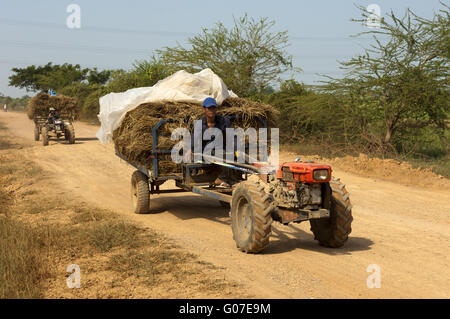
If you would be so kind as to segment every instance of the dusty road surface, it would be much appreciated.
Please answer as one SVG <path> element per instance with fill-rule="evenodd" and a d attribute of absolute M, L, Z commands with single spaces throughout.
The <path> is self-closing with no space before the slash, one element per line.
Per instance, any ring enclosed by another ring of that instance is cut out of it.
<path fill-rule="evenodd" d="M 98 127 L 80 122 L 75 122 L 76 143 L 71 145 L 51 140 L 47 147 L 33 140 L 33 123 L 22 113 L 0 112 L 0 120 L 6 124 L 12 134 L 27 139 L 24 143 L 34 145 L 24 149 L 25 156 L 35 161 L 45 169 L 54 173 L 54 182 L 62 187 L 66 193 L 80 195 L 88 202 L 129 216 L 144 225 L 164 233 L 203 259 L 226 269 L 229 277 L 243 284 L 257 298 L 450 298 L 450 191 L 444 190 L 428 189 L 401 185 L 389 182 L 367 178 L 335 170 L 333 175 L 340 177 L 350 191 L 354 218 L 350 239 L 344 247 L 337 249 L 324 248 L 318 245 L 309 229 L 309 222 L 285 226 L 274 223 L 270 246 L 263 253 L 254 255 L 238 252 L 233 240 L 228 213 L 217 201 L 188 193 L 157 195 L 151 197 L 152 214 L 136 215 L 132 213 L 130 199 L 130 179 L 133 168 L 115 156 L 112 144 L 103 145 L 94 137 Z M 372 264 L 379 265 L 381 288 L 368 288 L 367 279 L 371 274 L 366 270 Z M 174 187 L 167 183 L 165 187 Z"/>

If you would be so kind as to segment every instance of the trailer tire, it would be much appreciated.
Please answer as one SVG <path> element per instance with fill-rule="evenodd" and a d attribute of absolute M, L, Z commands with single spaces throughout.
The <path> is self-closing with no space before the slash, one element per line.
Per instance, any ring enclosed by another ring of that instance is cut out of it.
<path fill-rule="evenodd" d="M 352 213 L 352 206 L 349 198 L 349 194 L 345 187 L 345 185 L 338 179 L 333 178 L 328 186 L 331 187 L 331 200 L 329 205 L 330 213 L 330 218 L 318 219 L 314 219 L 310 220 L 311 229 L 316 239 L 323 246 L 334 248 L 342 247 L 348 239 L 348 237 L 352 230 L 351 228 L 351 224 L 353 220 Z"/>
<path fill-rule="evenodd" d="M 35 141 L 39 141 L 40 137 L 39 127 L 37 126 L 35 126 L 34 131 L 34 137 Z"/>
<path fill-rule="evenodd" d="M 242 251 L 248 253 L 258 253 L 267 247 L 269 243 L 269 238 L 271 233 L 272 213 L 275 208 L 272 197 L 264 191 L 264 188 L 259 181 L 245 181 L 238 184 L 233 192 L 230 213 L 233 236 L 237 246 Z"/>
<path fill-rule="evenodd" d="M 148 181 L 148 177 L 141 172 L 137 170 L 132 174 L 131 183 L 131 195 L 134 212 L 137 214 L 144 214 L 149 212 L 150 206 L 150 195 Z"/>
<path fill-rule="evenodd" d="M 42 138 L 43 146 L 47 146 L 49 142 L 48 141 L 49 137 L 48 136 L 48 132 L 47 127 L 44 126 L 42 129 Z"/>

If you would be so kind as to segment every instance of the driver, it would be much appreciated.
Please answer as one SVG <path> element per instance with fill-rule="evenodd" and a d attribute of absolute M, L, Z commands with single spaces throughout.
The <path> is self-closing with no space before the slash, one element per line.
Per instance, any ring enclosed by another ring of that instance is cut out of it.
<path fill-rule="evenodd" d="M 222 135 L 225 139 L 223 144 L 224 152 L 226 151 L 226 145 L 228 141 L 226 139 L 226 128 L 232 128 L 230 121 L 228 118 L 218 115 L 217 114 L 218 105 L 215 99 L 211 97 L 207 97 L 202 103 L 204 116 L 202 118 L 202 131 L 200 136 L 202 140 L 202 150 L 204 150 L 207 144 L 213 142 L 211 141 L 203 140 L 203 133 L 210 128 L 217 128 L 222 131 Z M 219 178 L 216 179 L 215 184 L 216 185 L 224 187 L 230 187 L 230 185 L 222 180 L 226 178 L 226 169 L 218 167 L 216 168 L 221 171 Z M 194 134 L 192 134 L 191 139 L 191 145 L 192 149 L 188 151 L 185 157 L 185 162 L 190 162 L 192 158 L 192 154 L 194 147 Z M 234 145 L 237 145 L 236 138 L 234 136 Z"/>
<path fill-rule="evenodd" d="M 50 124 L 54 123 L 54 121 L 60 117 L 58 112 L 52 107 L 50 107 L 49 110 L 48 121 Z"/>

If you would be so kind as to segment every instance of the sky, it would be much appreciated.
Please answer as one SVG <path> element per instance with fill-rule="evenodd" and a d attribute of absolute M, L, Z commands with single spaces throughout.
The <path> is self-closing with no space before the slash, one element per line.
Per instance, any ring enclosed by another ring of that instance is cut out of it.
<path fill-rule="evenodd" d="M 172 0 L 157 1 L 131 0 L 70 0 L 10 1 L 0 0 L 0 93 L 14 97 L 35 93 L 7 86 L 12 68 L 33 65 L 43 65 L 49 62 L 79 64 L 83 67 L 97 67 L 101 69 L 130 69 L 134 60 L 150 58 L 156 49 L 173 46 L 179 43 L 186 47 L 188 38 L 200 33 L 203 28 L 212 28 L 218 21 L 229 27 L 233 27 L 233 20 L 246 14 L 254 18 L 267 17 L 275 22 L 273 32 L 288 30 L 290 46 L 286 49 L 293 57 L 294 67 L 302 68 L 302 72 L 287 72 L 281 76 L 286 79 L 292 77 L 306 84 L 317 84 L 324 79 L 320 74 L 338 77 L 342 75 L 338 61 L 344 61 L 364 51 L 373 41 L 370 36 L 350 37 L 361 32 L 371 30 L 366 26 L 350 21 L 351 18 L 360 18 L 360 12 L 356 5 L 366 7 L 371 4 L 379 5 L 381 17 L 391 10 L 402 16 L 408 7 L 420 16 L 430 18 L 442 7 L 438 0 L 354 1 L 318 0 L 314 1 L 250 0 L 207 1 L 203 0 L 178 1 Z M 69 28 L 66 21 L 71 14 L 67 9 L 72 3 L 80 7 L 80 28 Z"/>

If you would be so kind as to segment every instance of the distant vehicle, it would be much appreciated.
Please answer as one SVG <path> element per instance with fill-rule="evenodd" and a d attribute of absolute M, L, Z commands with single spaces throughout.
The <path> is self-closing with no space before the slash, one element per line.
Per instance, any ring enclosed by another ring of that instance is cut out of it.
<path fill-rule="evenodd" d="M 75 135 L 74 128 L 70 120 L 63 120 L 59 115 L 55 113 L 51 113 L 47 119 L 38 116 L 34 118 L 35 124 L 35 128 L 34 132 L 35 136 L 35 140 L 38 141 L 42 133 L 42 141 L 44 146 L 48 146 L 49 137 L 54 136 L 59 139 L 63 134 L 65 139 L 71 144 L 75 144 Z"/>

